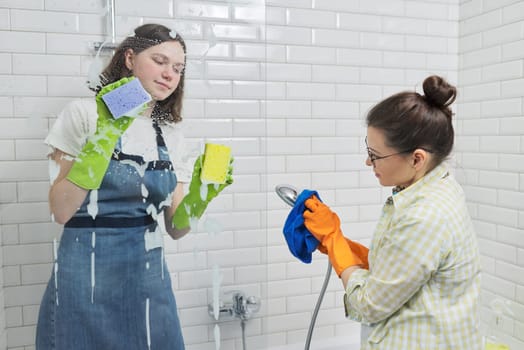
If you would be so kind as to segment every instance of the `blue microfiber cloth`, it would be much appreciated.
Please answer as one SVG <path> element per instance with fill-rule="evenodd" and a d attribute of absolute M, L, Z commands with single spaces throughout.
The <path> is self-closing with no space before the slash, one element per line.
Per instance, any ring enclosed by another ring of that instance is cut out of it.
<path fill-rule="evenodd" d="M 294 206 L 288 215 L 283 230 L 284 235 L 290 251 L 298 259 L 305 263 L 310 263 L 312 260 L 312 252 L 315 251 L 320 242 L 308 231 L 304 224 L 303 213 L 306 209 L 304 202 L 313 195 L 320 199 L 319 194 L 315 191 L 307 190 L 303 190 L 297 198 Z"/>

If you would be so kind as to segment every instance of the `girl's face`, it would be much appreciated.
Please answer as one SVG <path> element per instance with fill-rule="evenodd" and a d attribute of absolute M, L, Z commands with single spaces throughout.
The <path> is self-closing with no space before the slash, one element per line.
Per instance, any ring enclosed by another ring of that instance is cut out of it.
<path fill-rule="evenodd" d="M 367 146 L 368 156 L 366 160 L 366 165 L 373 166 L 373 170 L 381 185 L 386 186 L 400 186 L 407 187 L 417 180 L 417 175 L 414 166 L 414 160 L 412 156 L 413 150 L 397 150 L 390 147 L 386 146 L 385 137 L 382 130 L 372 127 L 368 127 L 366 140 Z"/>
<path fill-rule="evenodd" d="M 184 66 L 184 61 L 185 55 L 181 44 L 176 41 L 167 41 L 160 44 L 152 46 L 136 55 L 131 48 L 125 52 L 125 59 L 126 67 L 131 70 L 134 76 L 139 79 L 144 88 L 152 97 L 156 101 L 162 101 L 171 95 L 176 89 L 180 81 Z"/>

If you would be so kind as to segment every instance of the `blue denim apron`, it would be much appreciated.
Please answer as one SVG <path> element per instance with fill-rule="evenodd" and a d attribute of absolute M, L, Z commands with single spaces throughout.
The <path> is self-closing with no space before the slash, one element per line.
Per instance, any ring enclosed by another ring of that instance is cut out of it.
<path fill-rule="evenodd" d="M 36 350 L 184 350 L 184 344 L 169 273 L 163 255 L 162 234 L 156 221 L 156 214 L 172 201 L 165 198 L 174 191 L 177 181 L 159 126 L 153 123 L 157 136 L 158 161 L 145 162 L 142 157 L 122 154 L 120 139 L 99 191 L 91 191 L 81 207 L 70 221 L 65 224 L 59 247 L 56 253 L 54 268 L 40 307 L 36 339 Z"/>

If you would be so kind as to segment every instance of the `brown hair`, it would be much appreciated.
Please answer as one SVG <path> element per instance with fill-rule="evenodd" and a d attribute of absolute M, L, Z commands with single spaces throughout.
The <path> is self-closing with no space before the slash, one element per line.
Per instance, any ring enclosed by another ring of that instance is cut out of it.
<path fill-rule="evenodd" d="M 124 77 L 128 77 L 133 74 L 125 65 L 125 53 L 128 49 L 132 49 L 135 54 L 137 54 L 152 46 L 160 44 L 167 41 L 175 41 L 180 43 L 185 55 L 186 51 L 186 46 L 184 41 L 178 33 L 172 33 L 171 29 L 159 24 L 145 24 L 134 29 L 135 36 L 127 37 L 117 48 L 110 62 L 100 76 L 100 80 L 104 86 L 119 80 Z M 154 113 L 165 115 L 165 120 L 172 122 L 179 122 L 183 119 L 181 115 L 184 90 L 184 82 L 185 70 L 183 70 L 177 88 L 169 97 L 164 100 L 156 102 Z"/>
<path fill-rule="evenodd" d="M 389 97 L 374 106 L 367 115 L 366 122 L 368 126 L 383 130 L 387 145 L 401 152 L 414 150 L 420 148 L 432 153 L 434 157 L 434 166 L 440 164 L 452 151 L 454 140 L 454 132 L 452 124 L 452 112 L 449 107 L 455 100 L 457 93 L 456 88 L 448 83 L 441 77 L 434 75 L 426 78 L 423 83 L 424 95 L 409 91 L 399 93 Z"/>

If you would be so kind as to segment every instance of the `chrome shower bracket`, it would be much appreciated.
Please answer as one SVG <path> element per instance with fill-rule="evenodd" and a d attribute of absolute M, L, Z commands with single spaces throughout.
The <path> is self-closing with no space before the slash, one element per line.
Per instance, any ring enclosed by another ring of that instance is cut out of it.
<path fill-rule="evenodd" d="M 106 10 L 107 8 L 106 17 L 106 32 L 110 32 L 110 38 L 103 42 L 93 42 L 92 45 L 93 49 L 97 52 L 102 51 L 102 52 L 107 51 L 111 51 L 111 53 L 117 48 L 118 44 L 116 41 L 116 34 L 115 11 L 115 0 L 106 0 Z"/>

